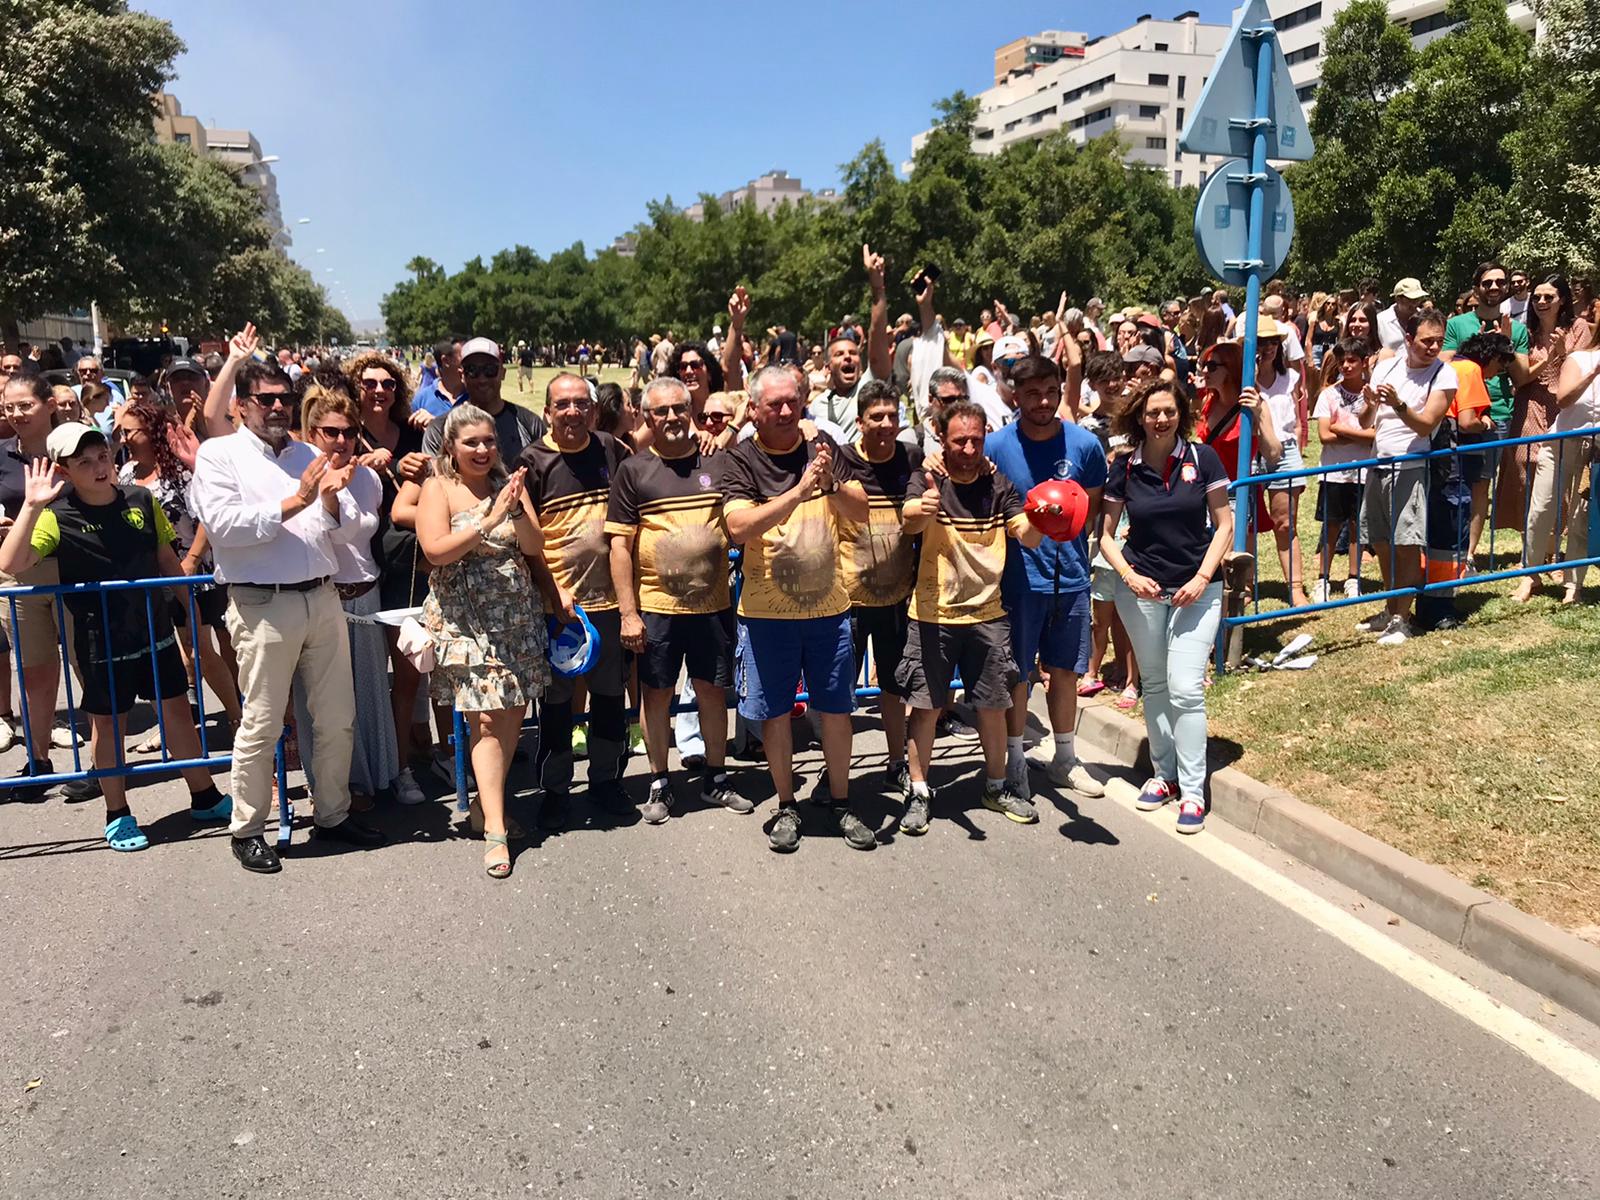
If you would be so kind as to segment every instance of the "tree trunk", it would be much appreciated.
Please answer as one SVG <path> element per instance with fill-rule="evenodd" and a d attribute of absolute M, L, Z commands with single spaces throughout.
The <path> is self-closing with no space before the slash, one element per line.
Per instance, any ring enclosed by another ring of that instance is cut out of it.
<path fill-rule="evenodd" d="M 15 350 L 19 347 L 21 341 L 20 330 L 20 324 L 14 312 L 2 312 L 0 316 L 0 342 L 6 349 Z"/>

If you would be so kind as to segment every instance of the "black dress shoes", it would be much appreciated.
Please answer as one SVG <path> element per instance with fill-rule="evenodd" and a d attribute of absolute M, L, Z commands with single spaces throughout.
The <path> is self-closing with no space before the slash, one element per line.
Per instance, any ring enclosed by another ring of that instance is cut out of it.
<path fill-rule="evenodd" d="M 385 836 L 378 830 L 348 815 L 345 820 L 334 826 L 313 826 L 312 835 L 315 840 L 340 842 L 354 846 L 369 847 L 382 844 Z"/>
<path fill-rule="evenodd" d="M 233 855 L 247 871 L 258 873 L 278 873 L 281 869 L 281 863 L 275 851 L 259 836 L 231 838 Z"/>

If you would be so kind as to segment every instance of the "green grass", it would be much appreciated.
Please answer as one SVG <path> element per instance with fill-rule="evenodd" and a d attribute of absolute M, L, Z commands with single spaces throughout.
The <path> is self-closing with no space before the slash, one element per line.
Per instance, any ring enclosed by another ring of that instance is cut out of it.
<path fill-rule="evenodd" d="M 1376 606 L 1358 605 L 1246 627 L 1246 654 L 1270 652 L 1300 632 L 1311 633 L 1319 662 L 1307 672 L 1233 673 L 1217 680 L 1209 696 L 1212 737 L 1234 743 L 1238 767 L 1537 915 L 1600 937 L 1600 719 L 1600 606 L 1561 607 L 1554 599 L 1561 589 L 1552 580 L 1528 606 L 1508 600 L 1513 581 L 1466 586 L 1459 594 L 1466 625 L 1386 649 L 1353 627 Z M 1282 576 L 1270 532 L 1257 545 L 1264 609 L 1285 604 Z M 1304 496 L 1299 531 L 1308 567 L 1316 575 L 1314 487 Z M 1513 566 L 1521 541 L 1500 531 L 1494 538 L 1495 567 Z M 1377 569 L 1370 560 L 1363 565 L 1368 591 L 1378 590 Z M 1339 557 L 1331 574 L 1342 582 L 1346 562 Z"/>

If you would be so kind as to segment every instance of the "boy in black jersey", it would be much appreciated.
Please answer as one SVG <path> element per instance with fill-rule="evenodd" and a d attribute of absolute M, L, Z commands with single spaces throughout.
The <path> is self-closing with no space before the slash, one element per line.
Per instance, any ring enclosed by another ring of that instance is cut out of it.
<path fill-rule="evenodd" d="M 52 466 L 38 460 L 26 470 L 25 500 L 0 549 L 0 569 L 13 575 L 52 555 L 58 560 L 63 584 L 184 575 L 172 546 L 177 539 L 161 507 L 144 487 L 116 484 L 116 470 L 106 438 L 97 428 L 70 422 L 51 431 L 46 445 Z M 177 761 L 201 758 L 201 746 L 186 697 L 187 679 L 164 596 L 148 603 L 141 591 L 69 596 L 65 601 L 74 618 L 74 651 L 82 676 L 81 708 L 90 715 L 92 756 L 96 769 L 116 768 L 120 757 L 121 718 L 131 710 L 136 694 L 159 704 L 168 750 Z M 116 851 L 142 850 L 150 844 L 128 808 L 123 778 L 109 775 L 100 780 L 106 803 L 106 841 Z M 207 769 L 195 767 L 181 771 L 191 793 L 191 817 L 198 822 L 222 822 L 231 816 L 231 799 L 217 790 Z M 74 491 L 61 496 L 69 479 Z"/>

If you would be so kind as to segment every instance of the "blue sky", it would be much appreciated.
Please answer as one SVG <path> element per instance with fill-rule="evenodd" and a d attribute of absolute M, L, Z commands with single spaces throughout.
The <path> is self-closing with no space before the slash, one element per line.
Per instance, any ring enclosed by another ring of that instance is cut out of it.
<path fill-rule="evenodd" d="M 418 253 L 456 269 L 465 261 L 521 242 L 546 255 L 581 239 L 592 253 L 643 218 L 646 201 L 670 195 L 679 204 L 741 184 L 771 168 L 786 169 L 814 189 L 838 183 L 838 167 L 879 137 L 895 164 L 908 157 L 911 137 L 929 124 L 934 101 L 962 87 L 971 93 L 992 83 L 993 49 L 1016 36 L 1052 27 L 1101 34 L 1127 27 L 1142 12 L 1168 18 L 1192 6 L 1206 21 L 1229 22 L 1232 6 L 1224 0 L 1092 4 L 991 0 L 981 2 L 740 4 L 463 0 L 450 6 L 413 0 L 280 0 L 266 7 L 230 0 L 132 0 L 135 6 L 171 21 L 187 45 L 171 88 L 187 112 L 212 125 L 253 130 L 275 165 L 295 258 L 312 269 L 354 321 L 376 317 L 379 300 Z M 784 22 L 762 26 L 765 15 L 783 12 Z"/>

